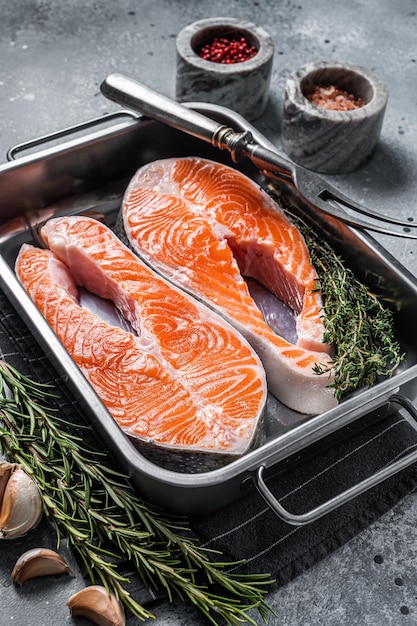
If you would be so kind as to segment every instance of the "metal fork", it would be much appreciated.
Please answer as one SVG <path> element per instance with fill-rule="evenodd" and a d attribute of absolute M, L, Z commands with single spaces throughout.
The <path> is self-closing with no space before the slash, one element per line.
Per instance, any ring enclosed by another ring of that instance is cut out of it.
<path fill-rule="evenodd" d="M 247 156 L 263 174 L 292 186 L 305 202 L 351 226 L 394 236 L 412 239 L 417 239 L 417 231 L 413 231 L 417 224 L 404 221 L 371 210 L 346 196 L 318 175 L 294 163 L 277 152 L 264 147 L 255 141 L 250 131 L 236 132 L 230 127 L 220 124 L 208 117 L 181 104 L 130 78 L 120 74 L 111 74 L 101 83 L 101 91 L 107 98 L 151 118 L 210 143 L 215 147 L 228 150 L 235 163 Z M 351 210 L 355 215 L 348 213 L 346 209 Z M 360 216 L 367 216 L 368 220 Z"/>

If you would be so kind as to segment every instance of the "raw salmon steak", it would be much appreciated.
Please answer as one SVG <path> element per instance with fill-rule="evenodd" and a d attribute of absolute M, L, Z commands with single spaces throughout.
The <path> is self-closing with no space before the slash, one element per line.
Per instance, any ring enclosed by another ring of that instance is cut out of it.
<path fill-rule="evenodd" d="M 337 404 L 331 385 L 331 347 L 323 341 L 324 332 L 321 296 L 315 271 L 304 239 L 299 231 L 286 217 L 273 200 L 250 179 L 233 168 L 197 157 L 160 159 L 149 163 L 139 169 L 129 184 L 124 197 L 120 220 L 129 243 L 133 250 L 158 272 L 210 306 L 236 327 L 248 340 L 259 354 L 266 370 L 269 390 L 285 405 L 299 412 L 313 414 L 324 412 Z M 255 279 L 294 311 L 297 335 L 296 341 L 292 344 L 270 328 L 250 294 L 245 278 Z M 317 374 L 315 368 L 318 364 L 327 366 L 329 373 Z"/>
<path fill-rule="evenodd" d="M 250 448 L 259 432 L 267 394 L 264 370 L 258 356 L 244 338 L 218 315 L 153 272 L 105 226 L 94 219 L 82 217 L 67 217 L 49 220 L 40 232 L 50 250 L 40 249 L 24 243 L 16 262 L 16 273 L 20 281 L 118 424 L 128 434 L 148 446 L 185 452 L 216 454 L 221 459 L 240 456 Z M 128 332 L 109 324 L 93 313 L 80 306 L 77 286 L 113 302 L 136 332 Z"/>

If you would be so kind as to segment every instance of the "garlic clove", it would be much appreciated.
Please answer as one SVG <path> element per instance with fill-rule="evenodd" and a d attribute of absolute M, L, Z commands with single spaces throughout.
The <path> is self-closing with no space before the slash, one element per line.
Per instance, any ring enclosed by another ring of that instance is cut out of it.
<path fill-rule="evenodd" d="M 9 477 L 5 486 L 0 511 L 0 539 L 12 539 L 23 536 L 38 524 L 42 516 L 43 508 L 42 496 L 38 487 L 32 478 L 17 464 L 13 464 L 10 473 Z"/>
<path fill-rule="evenodd" d="M 62 556 L 52 550 L 44 548 L 33 548 L 23 553 L 16 562 L 11 575 L 13 583 L 22 585 L 29 579 L 42 576 L 62 574 L 66 573 L 72 576 L 76 576 Z"/>
<path fill-rule="evenodd" d="M 2 502 L 6 486 L 12 472 L 14 465 L 6 461 L 2 461 L 0 464 L 0 508 Z"/>
<path fill-rule="evenodd" d="M 85 617 L 89 619 L 98 626 L 125 626 L 125 614 L 122 604 L 118 601 L 113 593 L 109 593 L 103 586 L 96 585 L 92 585 L 83 589 L 71 596 L 67 602 L 72 617 L 77 616 Z"/>

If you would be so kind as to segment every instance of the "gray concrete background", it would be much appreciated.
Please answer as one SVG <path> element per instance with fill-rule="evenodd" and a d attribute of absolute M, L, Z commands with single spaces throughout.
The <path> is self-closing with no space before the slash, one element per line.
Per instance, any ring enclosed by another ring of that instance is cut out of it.
<path fill-rule="evenodd" d="M 202 18 L 226 15 L 250 20 L 265 28 L 274 39 L 275 49 L 270 99 L 267 110 L 254 125 L 280 148 L 280 126 L 285 80 L 291 71 L 308 62 L 323 59 L 344 60 L 366 66 L 386 81 L 390 94 L 380 142 L 372 160 L 352 175 L 328 177 L 344 191 L 374 209 L 416 220 L 417 196 L 417 4 L 416 0 L 353 0 L 349 2 L 333 0 L 258 0 L 229 0 L 227 6 L 220 0 L 99 0 L 95 2 L 38 0 L 0 1 L 0 163 L 5 162 L 8 147 L 118 109 L 101 95 L 98 87 L 107 73 L 120 71 L 168 95 L 175 95 L 175 36 L 187 24 Z M 342 548 L 268 598 L 280 617 L 267 623 L 292 626 L 396 626 L 417 624 L 417 564 L 416 497 L 412 495 Z M 87 623 L 70 619 L 64 602 L 81 582 L 69 579 L 48 584 L 36 580 L 25 593 L 10 587 L 10 566 L 25 547 L 23 540 L 0 546 L 0 626 L 30 626 Z M 191 608 L 178 604 L 155 608 L 159 626 L 198 626 L 207 623 Z M 417 243 L 383 236 L 377 237 L 412 273 L 417 274 Z M 34 541 L 48 542 L 42 528 Z M 138 622 L 129 618 L 128 625 Z"/>

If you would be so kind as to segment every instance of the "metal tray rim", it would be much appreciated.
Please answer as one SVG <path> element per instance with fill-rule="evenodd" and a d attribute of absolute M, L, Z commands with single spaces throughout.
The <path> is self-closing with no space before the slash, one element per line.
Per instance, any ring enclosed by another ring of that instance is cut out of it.
<path fill-rule="evenodd" d="M 201 473 L 180 473 L 157 466 L 149 461 L 136 450 L 107 411 L 90 385 L 79 370 L 29 297 L 17 281 L 12 270 L 2 255 L 0 250 L 0 283 L 11 301 L 19 311 L 49 354 L 61 365 L 61 369 L 83 392 L 84 399 L 105 429 L 107 441 L 116 442 L 125 466 L 132 472 L 138 472 L 166 485 L 183 487 L 187 489 L 218 485 L 241 476 L 246 476 L 263 464 L 267 466 L 287 457 L 296 450 L 308 446 L 312 442 L 355 420 L 389 398 L 402 385 L 417 377 L 417 365 L 411 367 L 388 380 L 379 383 L 371 389 L 365 390 L 325 413 L 304 420 L 296 427 L 221 468 Z M 29 163 L 45 159 L 108 137 L 113 133 L 128 130 L 134 125 L 142 123 L 144 118 L 139 117 L 137 121 L 124 122 L 108 129 L 92 133 L 82 139 L 67 141 L 60 146 L 43 150 L 37 154 L 23 157 L 0 167 L 0 176 L 5 171 L 22 167 Z M 204 103 L 186 103 L 206 113 L 228 115 L 233 125 L 252 131 L 257 141 L 270 148 L 272 144 L 244 119 L 228 109 Z M 379 254 L 390 254 L 368 233 L 353 231 Z M 399 266 L 404 272 L 404 278 L 410 281 L 417 290 L 417 281 L 406 269 Z"/>

